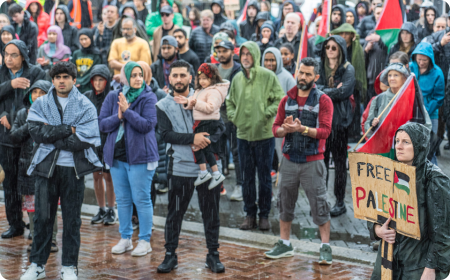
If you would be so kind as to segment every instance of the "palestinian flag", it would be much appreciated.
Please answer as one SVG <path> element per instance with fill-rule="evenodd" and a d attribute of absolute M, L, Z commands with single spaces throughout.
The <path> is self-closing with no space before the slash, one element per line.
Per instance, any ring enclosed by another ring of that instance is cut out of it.
<path fill-rule="evenodd" d="M 410 194 L 410 190 L 409 183 L 410 179 L 409 176 L 401 172 L 397 171 L 395 171 L 394 174 L 394 186 L 399 189 L 402 190 L 404 190 L 408 195 Z"/>
<path fill-rule="evenodd" d="M 393 144 L 395 134 L 398 128 L 409 121 L 413 116 L 413 108 L 415 96 L 415 91 L 414 76 L 412 73 L 396 96 L 390 108 L 384 114 L 385 118 L 378 126 L 371 137 L 362 147 L 357 150 L 357 152 L 361 152 L 373 154 L 377 154 L 394 159 L 395 154 Z M 382 110 L 379 113 L 385 108 L 379 108 Z"/>
<path fill-rule="evenodd" d="M 296 69 L 294 76 L 295 77 L 296 77 L 298 69 L 299 69 L 300 63 L 302 59 L 307 57 L 308 55 L 307 51 L 308 49 L 308 37 L 306 21 L 303 21 L 302 31 L 301 36 L 301 38 L 299 46 L 297 62 Z"/>
<path fill-rule="evenodd" d="M 55 3 L 50 12 L 50 25 L 54 25 L 56 24 L 55 15 L 57 7 L 59 4 L 59 0 L 56 0 Z"/>
<path fill-rule="evenodd" d="M 332 0 L 326 0 L 323 2 L 322 11 L 322 19 L 320 22 L 319 29 L 317 34 L 315 43 L 316 45 L 322 43 L 327 38 L 327 34 L 331 31 L 330 26 L 330 20 L 333 2 Z"/>
<path fill-rule="evenodd" d="M 400 30 L 404 21 L 404 8 L 402 0 L 386 0 L 379 20 L 375 28 L 375 32 L 380 36 L 382 41 L 388 48 L 388 53 L 392 45 L 397 43 Z"/>
<path fill-rule="evenodd" d="M 238 25 L 245 20 L 246 20 L 247 14 L 247 8 L 249 0 L 247 0 L 245 5 L 241 12 L 241 13 L 239 17 L 236 22 L 237 22 Z"/>

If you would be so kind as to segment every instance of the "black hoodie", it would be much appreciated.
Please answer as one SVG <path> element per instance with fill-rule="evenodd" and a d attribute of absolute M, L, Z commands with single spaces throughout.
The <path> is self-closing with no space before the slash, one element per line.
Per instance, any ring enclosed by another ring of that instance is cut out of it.
<path fill-rule="evenodd" d="M 417 30 L 416 26 L 413 23 L 409 22 L 405 22 L 407 23 L 403 23 L 403 24 L 398 35 L 398 42 L 392 46 L 388 55 L 386 59 L 386 67 L 389 63 L 389 57 L 394 53 L 400 50 L 401 38 L 401 32 L 404 30 L 408 32 L 413 35 L 413 39 L 414 43 L 413 45 L 407 53 L 408 57 L 411 57 L 411 55 L 415 48 L 420 42 L 420 41 L 418 37 Z"/>
<path fill-rule="evenodd" d="M 24 89 L 14 89 L 11 84 L 11 77 L 10 72 L 6 65 L 4 59 L 0 71 L 0 118 L 6 116 L 10 126 L 14 123 L 18 111 L 24 107 L 22 98 L 24 94 Z M 11 40 L 5 47 L 11 44 L 15 45 L 19 50 L 24 60 L 22 66 L 23 72 L 20 77 L 29 79 L 32 86 L 37 80 L 45 80 L 46 76 L 45 72 L 38 66 L 32 65 L 29 60 L 27 47 L 23 41 L 17 40 Z M 3 145 L 11 147 L 19 147 L 21 146 L 10 139 L 10 130 L 8 130 L 4 127 L 0 125 L 0 145 Z"/>
<path fill-rule="evenodd" d="M 218 14 L 214 14 L 214 23 L 212 24 L 219 26 L 223 23 L 227 21 L 229 19 L 223 14 L 225 10 L 223 1 L 221 0 L 213 0 L 211 4 L 211 8 L 212 10 L 212 5 L 216 4 L 220 6 L 221 9 L 219 13 Z"/>
<path fill-rule="evenodd" d="M 30 20 L 30 16 L 29 12 L 25 10 L 24 15 L 23 23 L 19 34 L 18 35 L 21 41 L 23 41 L 27 47 L 28 52 L 26 53 L 29 58 L 29 62 L 32 64 L 36 64 L 38 45 L 37 47 L 38 26 L 34 22 Z M 18 30 L 17 29 L 18 24 L 13 21 L 11 25 L 14 27 L 14 30 Z"/>
<path fill-rule="evenodd" d="M 346 22 L 346 10 L 345 6 L 339 4 L 332 7 L 332 15 L 334 10 L 339 10 L 341 14 L 341 19 L 339 23 L 338 24 L 334 24 L 332 21 L 332 16 L 330 16 L 330 29 L 333 30 L 339 27 L 344 23 Z"/>
<path fill-rule="evenodd" d="M 71 19 L 70 14 L 66 5 L 58 5 L 57 9 L 55 10 L 60 10 L 64 12 L 66 21 L 62 30 L 63 35 L 64 39 L 64 45 L 68 46 L 71 50 L 72 53 L 79 49 L 78 36 L 77 37 L 78 29 L 75 27 L 71 26 L 69 22 L 71 21 Z"/>
<path fill-rule="evenodd" d="M 256 28 L 257 24 L 256 20 L 253 20 L 253 22 L 250 22 L 248 15 L 248 9 L 247 12 L 247 19 L 239 24 L 239 27 L 241 32 L 241 36 L 248 40 L 251 40 L 251 37 L 253 33 L 255 33 Z M 255 0 L 250 0 L 247 7 L 248 7 L 252 6 L 256 8 L 257 12 L 256 17 L 260 11 L 259 3 Z"/>
<path fill-rule="evenodd" d="M 133 2 L 128 2 L 126 3 L 120 7 L 119 14 L 120 18 L 121 17 L 123 16 L 123 12 L 126 8 L 130 8 L 133 9 L 134 13 L 134 18 L 138 25 L 144 30 L 146 29 L 145 26 L 144 22 L 139 18 L 139 13 L 136 7 Z M 121 25 L 120 26 L 121 28 Z"/>
<path fill-rule="evenodd" d="M 439 16 L 439 12 L 438 12 L 436 7 L 434 6 L 430 6 L 424 9 L 424 26 L 418 30 L 418 37 L 420 41 L 424 38 L 430 35 L 434 32 L 433 28 L 434 22 Z M 433 24 L 429 25 L 426 18 L 426 14 L 428 10 L 433 10 L 435 14 L 435 18 L 433 22 Z"/>
<path fill-rule="evenodd" d="M 18 182 L 19 193 L 22 195 L 34 195 L 35 191 L 35 180 L 34 176 L 29 176 L 26 174 L 27 170 L 31 163 L 32 159 L 33 144 L 34 142 L 29 133 L 27 120 L 28 110 L 31 107 L 30 96 L 34 89 L 38 88 L 47 93 L 52 85 L 51 82 L 43 80 L 37 80 L 30 88 L 23 98 L 23 102 L 24 108 L 19 110 L 13 124 L 12 125 L 10 137 L 13 142 L 21 146 L 21 150 L 19 158 L 18 171 Z"/>

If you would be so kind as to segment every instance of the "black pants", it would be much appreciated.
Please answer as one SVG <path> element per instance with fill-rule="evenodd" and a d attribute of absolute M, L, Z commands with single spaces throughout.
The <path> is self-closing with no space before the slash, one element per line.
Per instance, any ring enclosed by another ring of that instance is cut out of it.
<path fill-rule="evenodd" d="M 11 227 L 22 228 L 25 226 L 22 220 L 23 216 L 22 209 L 22 198 L 17 186 L 18 178 L 18 164 L 20 153 L 20 148 L 14 148 L 0 145 L 0 164 L 3 168 L 5 173 L 5 178 L 3 182 L 3 186 L 5 199 L 5 207 L 6 215 L 8 222 Z"/>
<path fill-rule="evenodd" d="M 196 121 L 193 129 L 195 133 L 206 132 L 210 135 L 209 137 L 212 142 L 212 144 L 203 149 L 194 152 L 194 155 L 196 164 L 203 164 L 207 163 L 211 166 L 217 165 L 215 154 L 219 152 L 215 147 L 220 146 L 219 140 L 220 136 L 214 139 L 215 134 L 218 129 L 220 121 L 216 120 L 208 120 L 204 121 Z"/>
<path fill-rule="evenodd" d="M 40 176 L 36 176 L 35 210 L 34 223 L 35 228 L 32 249 L 30 256 L 30 261 L 40 265 L 46 265 L 50 253 L 54 219 L 55 219 L 58 205 L 58 200 L 60 197 L 63 222 L 62 266 L 77 266 L 80 246 L 81 208 L 84 196 L 85 185 L 83 176 L 78 179 L 77 178 L 73 167 L 68 167 L 56 166 L 54 173 L 52 178 L 45 178 Z"/>
<path fill-rule="evenodd" d="M 165 227 L 165 238 L 166 242 L 165 247 L 168 252 L 174 252 L 178 246 L 180 232 L 183 219 L 195 189 L 194 184 L 196 177 L 187 177 L 169 176 L 168 207 L 168 212 Z M 220 225 L 219 212 L 220 188 L 208 189 L 209 182 L 207 182 L 197 187 L 198 199 L 203 221 L 207 248 L 211 250 L 215 250 L 220 247 L 218 242 Z"/>
<path fill-rule="evenodd" d="M 236 134 L 237 136 L 237 129 L 235 125 L 231 122 L 225 123 L 226 129 L 225 133 L 221 136 L 220 145 L 222 146 L 221 150 L 224 151 L 221 155 L 222 164 L 223 168 L 227 167 L 230 161 L 229 156 L 231 152 L 233 158 L 233 162 L 235 166 L 236 181 L 236 185 L 242 186 L 243 182 L 242 175 L 240 167 L 238 150 L 237 139 Z M 230 150 L 228 150 L 227 147 L 227 140 L 230 142 Z"/>
<path fill-rule="evenodd" d="M 335 166 L 335 172 L 334 193 L 336 197 L 337 201 L 343 201 L 345 197 L 345 191 L 347 179 L 347 172 L 346 163 L 347 155 L 348 133 L 348 128 L 342 129 L 344 128 L 339 129 L 333 128 L 331 133 L 329 137 L 326 142 L 326 149 L 324 155 L 324 159 L 327 170 L 327 185 L 328 183 L 328 173 L 329 166 L 330 152 L 332 154 Z"/>

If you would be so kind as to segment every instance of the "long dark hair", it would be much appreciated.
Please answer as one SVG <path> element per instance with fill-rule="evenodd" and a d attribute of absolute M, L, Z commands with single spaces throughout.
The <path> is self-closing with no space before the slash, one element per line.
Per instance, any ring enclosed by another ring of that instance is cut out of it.
<path fill-rule="evenodd" d="M 209 67 L 211 71 L 212 75 L 211 79 L 210 77 L 211 82 L 210 86 L 220 83 L 224 82 L 223 81 L 216 65 L 210 63 L 206 63 Z M 199 83 L 199 78 L 200 74 L 197 73 L 195 83 L 195 88 L 196 90 L 200 90 L 203 89 L 201 85 Z"/>

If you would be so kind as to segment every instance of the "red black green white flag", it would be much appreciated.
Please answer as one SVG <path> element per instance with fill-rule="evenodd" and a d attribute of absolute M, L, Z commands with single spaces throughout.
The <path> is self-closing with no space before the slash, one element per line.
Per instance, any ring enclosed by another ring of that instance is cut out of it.
<path fill-rule="evenodd" d="M 391 46 L 397 43 L 400 30 L 404 21 L 404 8 L 402 0 L 386 0 L 379 20 L 375 28 L 375 32 L 380 36 L 382 41 L 388 48 L 390 51 Z"/>
<path fill-rule="evenodd" d="M 410 179 L 408 175 L 403 173 L 399 171 L 395 171 L 394 174 L 394 186 L 399 189 L 402 190 L 404 190 L 408 195 L 410 194 L 410 190 L 409 183 Z"/>
<path fill-rule="evenodd" d="M 316 37 L 315 44 L 319 44 L 323 42 L 327 38 L 327 34 L 331 31 L 330 28 L 330 19 L 332 8 L 333 1 L 331 0 L 326 0 L 323 2 L 322 11 L 322 20 L 320 21 L 319 28 L 318 32 Z"/>

